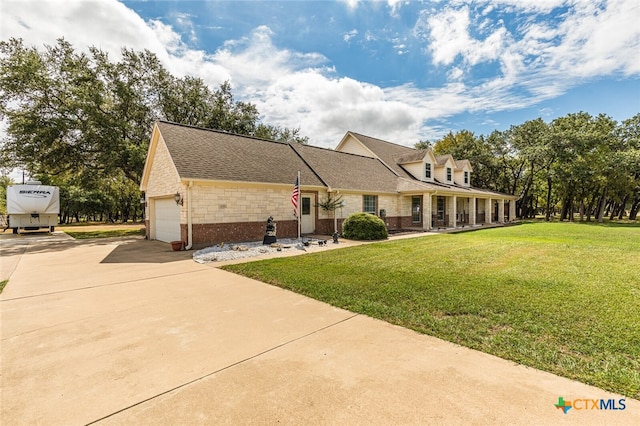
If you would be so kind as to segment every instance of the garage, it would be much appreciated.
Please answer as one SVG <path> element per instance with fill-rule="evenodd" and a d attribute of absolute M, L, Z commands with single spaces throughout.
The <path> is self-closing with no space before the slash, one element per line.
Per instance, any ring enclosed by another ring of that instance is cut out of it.
<path fill-rule="evenodd" d="M 155 200 L 155 212 L 154 219 L 155 239 L 158 240 L 167 242 L 180 240 L 180 212 L 179 207 L 176 203 L 173 198 L 162 198 Z"/>

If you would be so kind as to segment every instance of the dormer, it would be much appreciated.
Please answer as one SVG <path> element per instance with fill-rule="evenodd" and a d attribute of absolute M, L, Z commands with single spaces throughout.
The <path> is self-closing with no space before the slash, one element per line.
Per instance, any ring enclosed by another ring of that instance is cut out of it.
<path fill-rule="evenodd" d="M 454 162 L 456 166 L 454 172 L 454 182 L 458 185 L 466 187 L 471 187 L 471 173 L 473 170 L 469 161 L 470 160 L 458 160 Z"/>
<path fill-rule="evenodd" d="M 426 150 L 422 150 L 409 154 L 394 158 L 397 164 L 403 168 L 416 179 L 425 182 L 433 182 L 435 175 L 435 166 L 437 162 L 435 157 L 431 149 Z"/>
<path fill-rule="evenodd" d="M 456 166 L 455 160 L 453 158 L 450 154 L 439 156 L 436 157 L 435 176 L 436 180 L 442 183 L 447 184 L 454 184 L 454 173 Z"/>

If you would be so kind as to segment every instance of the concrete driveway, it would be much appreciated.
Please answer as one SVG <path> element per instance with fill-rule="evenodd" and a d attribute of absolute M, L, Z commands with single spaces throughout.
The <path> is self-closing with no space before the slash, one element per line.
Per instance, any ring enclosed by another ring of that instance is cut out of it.
<path fill-rule="evenodd" d="M 330 306 L 290 292 L 191 261 L 189 252 L 171 252 L 168 244 L 134 239 L 117 239 L 74 241 L 59 235 L 48 237 L 24 236 L 0 239 L 2 276 L 11 279 L 0 297 L 1 317 L 1 425 L 148 424 L 349 424 L 640 424 L 640 402 L 626 398 L 626 410 L 580 410 L 582 402 L 565 414 L 554 406 L 562 396 L 566 401 L 623 398 L 601 390 L 539 371 Z"/>

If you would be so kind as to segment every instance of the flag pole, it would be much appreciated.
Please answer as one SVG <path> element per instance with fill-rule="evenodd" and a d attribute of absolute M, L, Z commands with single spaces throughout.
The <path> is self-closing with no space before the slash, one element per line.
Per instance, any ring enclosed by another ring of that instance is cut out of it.
<path fill-rule="evenodd" d="M 300 171 L 298 171 L 298 175 L 297 176 L 299 196 L 297 214 L 298 215 L 297 220 L 297 228 L 298 240 L 302 239 L 301 238 L 301 215 L 302 205 L 301 188 L 300 175 Z"/>

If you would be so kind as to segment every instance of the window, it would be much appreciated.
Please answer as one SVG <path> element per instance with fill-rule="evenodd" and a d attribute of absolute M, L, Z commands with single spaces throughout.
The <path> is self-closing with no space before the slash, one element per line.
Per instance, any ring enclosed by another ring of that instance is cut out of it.
<path fill-rule="evenodd" d="M 422 221 L 421 211 L 422 201 L 422 197 L 418 196 L 413 196 L 412 199 L 412 222 L 415 223 L 421 223 Z"/>
<path fill-rule="evenodd" d="M 447 181 L 451 181 L 452 177 L 452 169 L 449 167 L 447 167 L 446 172 L 446 177 Z"/>
<path fill-rule="evenodd" d="M 437 220 L 442 221 L 444 220 L 445 212 L 445 198 L 441 196 L 437 196 Z"/>
<path fill-rule="evenodd" d="M 375 195 L 364 195 L 363 198 L 363 212 L 372 214 L 376 215 L 377 209 L 377 196 Z"/>
<path fill-rule="evenodd" d="M 464 182 L 465 184 L 469 184 L 469 172 L 465 171 L 464 172 Z"/>
<path fill-rule="evenodd" d="M 310 215 L 311 213 L 311 198 L 309 197 L 302 197 L 302 205 L 301 214 L 304 215 Z"/>
<path fill-rule="evenodd" d="M 432 175 L 431 163 L 425 163 L 425 178 L 430 179 Z"/>

